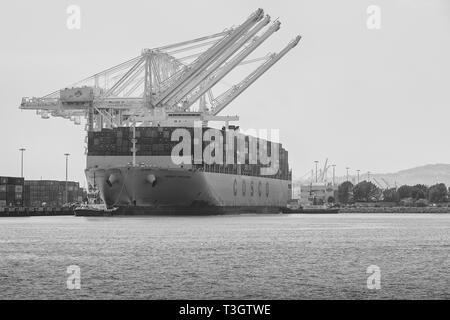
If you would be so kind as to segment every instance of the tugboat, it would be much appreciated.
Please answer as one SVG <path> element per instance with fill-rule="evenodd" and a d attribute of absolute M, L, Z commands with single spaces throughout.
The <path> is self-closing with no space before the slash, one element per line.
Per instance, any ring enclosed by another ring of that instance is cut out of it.
<path fill-rule="evenodd" d="M 118 209 L 116 208 L 109 209 L 103 204 L 82 204 L 74 209 L 74 212 L 75 216 L 112 216 L 114 212 Z"/>
<path fill-rule="evenodd" d="M 338 205 L 334 204 L 333 205 L 329 204 L 302 204 L 297 200 L 293 200 L 288 203 L 287 207 L 282 208 L 282 213 L 289 214 L 338 214 L 340 209 Z"/>
<path fill-rule="evenodd" d="M 108 209 L 106 205 L 100 199 L 98 190 L 94 187 L 90 188 L 90 192 L 88 194 L 88 199 L 87 203 L 80 204 L 73 209 L 75 216 L 112 216 L 113 212 L 117 210 L 117 208 Z"/>

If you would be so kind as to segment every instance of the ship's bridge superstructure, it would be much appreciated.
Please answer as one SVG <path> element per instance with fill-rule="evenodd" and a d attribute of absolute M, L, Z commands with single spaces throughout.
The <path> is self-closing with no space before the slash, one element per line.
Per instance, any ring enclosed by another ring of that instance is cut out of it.
<path fill-rule="evenodd" d="M 221 111 L 278 61 L 299 42 L 300 36 L 295 37 L 287 46 L 277 53 L 269 53 L 261 57 L 249 57 L 258 47 L 280 28 L 280 22 L 276 20 L 272 22 L 270 16 L 264 14 L 261 8 L 254 12 L 241 24 L 218 33 L 191 40 L 152 49 L 144 49 L 140 55 L 106 70 L 97 73 L 70 86 L 41 97 L 23 98 L 20 107 L 22 109 L 35 110 L 42 118 L 59 117 L 70 119 L 76 124 L 86 123 L 86 131 L 99 131 L 103 129 L 127 126 L 175 126 L 200 121 L 205 125 L 210 121 L 222 121 L 226 122 L 239 120 L 237 116 L 218 116 Z M 259 63 L 258 67 L 245 78 L 221 92 L 217 92 L 217 85 L 232 71 L 239 66 L 252 63 Z"/>

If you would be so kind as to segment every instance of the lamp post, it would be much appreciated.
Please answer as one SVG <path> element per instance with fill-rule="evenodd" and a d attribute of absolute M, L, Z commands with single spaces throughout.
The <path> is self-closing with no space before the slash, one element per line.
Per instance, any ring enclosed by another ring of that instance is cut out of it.
<path fill-rule="evenodd" d="M 347 167 L 346 168 L 346 180 L 348 183 L 349 179 L 348 170 L 351 168 Z"/>
<path fill-rule="evenodd" d="M 25 149 L 26 150 L 25 148 L 20 148 L 19 151 L 21 151 L 21 175 L 22 179 L 24 177 L 23 172 L 24 155 L 24 153 Z"/>
<path fill-rule="evenodd" d="M 65 153 L 66 161 L 66 167 L 65 184 L 65 204 L 69 203 L 68 202 L 68 158 L 70 154 L 69 153 Z"/>
<path fill-rule="evenodd" d="M 318 161 L 314 161 L 315 163 L 315 180 L 317 184 L 318 180 L 318 176 L 317 172 L 318 168 L 317 170 Z"/>

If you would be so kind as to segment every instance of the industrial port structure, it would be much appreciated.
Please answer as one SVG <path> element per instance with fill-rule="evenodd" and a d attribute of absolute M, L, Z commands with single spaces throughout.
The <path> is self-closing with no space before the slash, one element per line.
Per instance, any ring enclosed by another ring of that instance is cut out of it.
<path fill-rule="evenodd" d="M 232 163 L 207 163 L 202 160 L 195 165 L 174 163 L 172 156 L 173 146 L 168 142 L 175 141 L 164 134 L 172 134 L 175 128 L 193 128 L 199 126 L 208 131 L 208 121 L 218 121 L 223 123 L 221 134 L 232 136 L 248 143 L 251 138 L 239 132 L 238 126 L 232 126 L 228 122 L 240 120 L 238 116 L 223 116 L 219 115 L 227 106 L 293 48 L 297 45 L 301 37 L 297 36 L 277 53 L 269 53 L 262 57 L 248 58 L 252 53 L 271 36 L 280 29 L 281 21 L 271 19 L 262 9 L 257 9 L 241 24 L 208 36 L 152 49 L 143 49 L 140 55 L 78 82 L 73 85 L 41 97 L 22 98 L 20 109 L 35 110 L 42 118 L 59 117 L 70 119 L 76 124 L 85 123 L 87 164 L 85 172 L 89 187 L 99 190 L 100 196 L 107 206 L 141 206 L 145 210 L 149 208 L 173 211 L 188 206 L 206 206 L 205 212 L 220 212 L 209 207 L 226 208 L 234 213 L 236 209 L 266 212 L 283 207 L 291 196 L 291 172 L 288 165 L 287 151 L 279 144 L 258 138 L 256 150 L 269 150 L 278 157 L 271 162 L 277 171 L 269 175 L 265 173 L 265 163 Z M 238 66 L 258 62 L 259 66 L 243 79 L 226 90 L 219 91 L 218 84 Z M 176 170 L 177 179 L 172 181 L 166 169 Z M 246 192 L 246 185 L 250 185 L 250 193 Z M 194 155 L 188 153 L 187 158 L 193 159 Z M 259 192 L 253 192 L 256 184 Z M 99 143 L 106 138 L 108 143 Z M 180 187 L 187 188 L 177 192 Z M 231 156 L 237 158 L 237 153 Z"/>
<path fill-rule="evenodd" d="M 61 89 L 42 97 L 23 98 L 19 108 L 29 110 L 36 110 L 38 115 L 45 119 L 51 116 L 67 118 L 79 125 L 85 118 L 87 131 L 98 131 L 104 128 L 137 125 L 164 118 L 167 113 L 194 112 L 200 121 L 229 121 L 238 120 L 238 116 L 217 116 L 220 112 L 270 68 L 298 43 L 301 37 L 297 36 L 283 49 L 278 53 L 269 53 L 263 57 L 245 59 L 274 33 L 280 29 L 281 24 L 277 19 L 269 26 L 270 16 L 264 14 L 263 9 L 258 9 L 247 18 L 241 25 L 227 29 L 222 32 L 178 43 L 150 49 L 143 49 L 141 55 L 95 74 L 74 84 L 71 88 Z M 227 90 L 219 93 L 213 92 L 220 81 L 239 65 L 262 62 L 260 65 L 244 79 Z"/>
<path fill-rule="evenodd" d="M 68 181 L 42 180 L 28 180 L 18 177 L 6 177 L 2 176 L 0 179 L 0 208 L 43 207 L 61 207 L 70 203 L 81 202 L 85 196 L 83 189 L 80 187 L 78 182 Z"/>

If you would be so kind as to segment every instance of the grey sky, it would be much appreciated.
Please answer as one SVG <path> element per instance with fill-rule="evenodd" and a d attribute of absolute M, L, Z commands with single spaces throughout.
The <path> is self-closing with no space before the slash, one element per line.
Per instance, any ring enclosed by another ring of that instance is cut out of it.
<path fill-rule="evenodd" d="M 327 156 L 337 167 L 337 174 L 344 174 L 346 166 L 366 172 L 387 172 L 429 163 L 450 163 L 450 151 L 448 147 L 450 63 L 450 0 L 320 1 L 131 1 L 16 1 L 2 4 L 0 55 L 0 134 L 1 140 L 0 175 L 20 175 L 20 147 L 25 146 L 25 174 L 27 178 L 64 179 L 64 152 L 71 153 L 69 178 L 83 181 L 85 161 L 83 128 L 63 119 L 43 120 L 32 112 L 18 110 L 22 96 L 41 96 L 130 58 L 139 55 L 142 48 L 151 48 L 217 32 L 240 23 L 252 12 L 259 7 L 282 22 L 282 29 L 271 37 L 256 55 L 263 55 L 268 51 L 278 51 L 299 33 L 303 36 L 300 44 L 227 108 L 222 114 L 239 114 L 243 128 L 281 128 L 281 141 L 288 150 L 295 176 L 301 176 L 312 168 L 314 159 L 323 161 Z M 81 30 L 67 30 L 66 25 L 66 9 L 71 3 L 81 6 Z M 371 4 L 381 7 L 381 30 L 367 30 L 367 7 Z"/>

